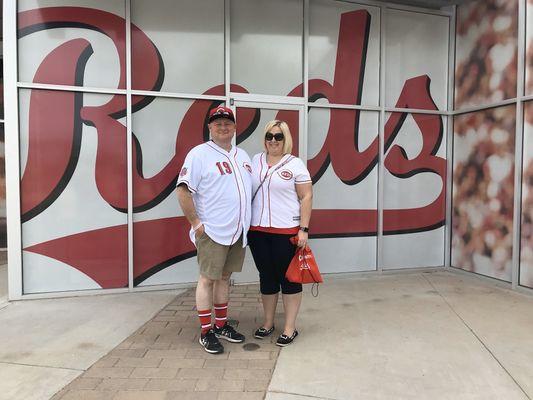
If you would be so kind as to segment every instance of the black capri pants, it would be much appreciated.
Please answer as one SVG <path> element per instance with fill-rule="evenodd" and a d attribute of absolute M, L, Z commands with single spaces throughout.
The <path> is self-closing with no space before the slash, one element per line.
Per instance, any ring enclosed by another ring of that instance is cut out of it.
<path fill-rule="evenodd" d="M 281 290 L 283 294 L 294 294 L 302 292 L 302 284 L 289 282 L 285 277 L 286 272 L 296 250 L 296 246 L 291 243 L 289 239 L 294 235 L 279 234 L 256 231 L 248 231 L 248 241 L 252 255 L 259 273 L 260 279 L 260 290 L 262 294 L 268 295 L 277 294 Z"/>

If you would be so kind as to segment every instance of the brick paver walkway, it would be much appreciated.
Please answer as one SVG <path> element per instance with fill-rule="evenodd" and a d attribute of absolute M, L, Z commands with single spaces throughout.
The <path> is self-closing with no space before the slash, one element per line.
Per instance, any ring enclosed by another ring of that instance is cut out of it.
<path fill-rule="evenodd" d="M 52 400 L 91 400 L 95 399 L 130 400 L 259 400 L 264 398 L 280 349 L 273 343 L 280 332 L 276 332 L 270 340 L 257 340 L 251 335 L 261 321 L 262 310 L 258 285 L 231 287 L 228 318 L 238 320 L 232 323 L 238 326 L 238 330 L 246 335 L 245 344 L 235 344 L 224 341 L 225 353 L 218 355 L 207 354 L 198 343 L 199 323 L 195 308 L 194 291 L 190 290 L 179 296 L 136 332 L 61 391 L 54 396 Z M 283 311 L 280 303 L 277 311 Z"/>

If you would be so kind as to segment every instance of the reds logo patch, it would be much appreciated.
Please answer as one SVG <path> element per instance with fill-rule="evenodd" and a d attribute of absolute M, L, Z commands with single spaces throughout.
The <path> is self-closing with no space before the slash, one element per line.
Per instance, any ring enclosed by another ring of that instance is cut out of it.
<path fill-rule="evenodd" d="M 244 169 L 245 167 L 247 171 L 248 170 L 249 173 L 252 173 L 252 169 L 250 164 L 246 162 L 244 164 L 243 162 Z"/>
<path fill-rule="evenodd" d="M 285 180 L 289 180 L 292 179 L 293 175 L 291 171 L 287 170 L 283 170 L 278 173 L 281 178 Z"/>
<path fill-rule="evenodd" d="M 179 175 L 181 176 L 179 177 L 182 177 L 186 175 L 187 173 L 187 168 L 185 167 L 184 166 L 181 170 Z"/>

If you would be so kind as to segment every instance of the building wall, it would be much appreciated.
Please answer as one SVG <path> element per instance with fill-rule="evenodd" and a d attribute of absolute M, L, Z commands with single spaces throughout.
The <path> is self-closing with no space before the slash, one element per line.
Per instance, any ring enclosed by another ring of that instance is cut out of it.
<path fill-rule="evenodd" d="M 453 166 L 452 263 L 455 267 L 511 282 L 513 263 L 513 250 L 520 254 L 520 269 L 518 281 L 520 285 L 533 287 L 531 213 L 531 167 L 533 143 L 530 138 L 532 116 L 531 103 L 526 96 L 532 94 L 533 4 L 532 0 L 488 0 L 467 2 L 457 8 L 455 91 L 455 110 L 461 113 L 454 117 Z M 519 226 L 514 223 L 514 203 L 522 189 L 522 216 L 517 219 Z M 521 236 L 520 243 L 513 243 L 513 232 L 520 228 Z M 521 187 L 515 187 L 515 168 L 519 169 Z M 525 38 L 519 37 L 519 25 L 525 23 Z M 524 22 L 519 21 L 519 7 L 525 10 Z M 519 51 L 519 43 L 522 39 L 525 44 L 523 51 Z M 522 157 L 523 164 L 515 164 Z"/>
<path fill-rule="evenodd" d="M 294 152 L 306 161 L 314 182 L 314 209 L 311 224 L 312 244 L 323 272 L 361 271 L 443 265 L 446 179 L 446 149 L 449 16 L 330 0 L 311 0 L 307 22 L 302 0 L 230 0 L 231 24 L 226 32 L 224 3 L 218 0 L 192 1 L 158 1 L 156 8 L 152 1 L 20 0 L 18 4 L 19 93 L 23 293 L 126 287 L 128 283 L 128 224 L 127 147 L 129 131 L 132 137 L 133 286 L 142 286 L 196 281 L 197 275 L 194 247 L 187 238 L 188 225 L 177 203 L 174 184 L 186 151 L 206 139 L 205 118 L 210 108 L 237 96 L 238 144 L 251 153 L 259 151 L 263 125 L 271 118 L 287 119 L 298 144 Z M 131 66 L 126 58 L 126 5 L 131 7 Z M 235 276 L 240 282 L 258 279 L 249 256 L 244 272 Z M 378 230 L 379 214 L 383 215 L 383 231 Z M 401 109 L 419 109 L 423 112 L 406 112 Z M 126 115 L 131 103 L 131 121 Z M 303 33 L 308 21 L 308 36 Z"/>

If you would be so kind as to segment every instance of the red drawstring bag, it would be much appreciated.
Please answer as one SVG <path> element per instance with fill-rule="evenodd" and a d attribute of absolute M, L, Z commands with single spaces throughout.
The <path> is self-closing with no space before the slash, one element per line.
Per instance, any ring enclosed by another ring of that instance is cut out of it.
<path fill-rule="evenodd" d="M 300 283 L 304 284 L 311 283 L 322 283 L 323 280 L 318 268 L 315 258 L 310 248 L 306 245 L 304 248 L 298 247 L 294 256 L 289 265 L 285 277 L 286 275 L 287 280 L 294 283 Z M 290 239 L 293 244 L 297 244 L 297 236 Z"/>

